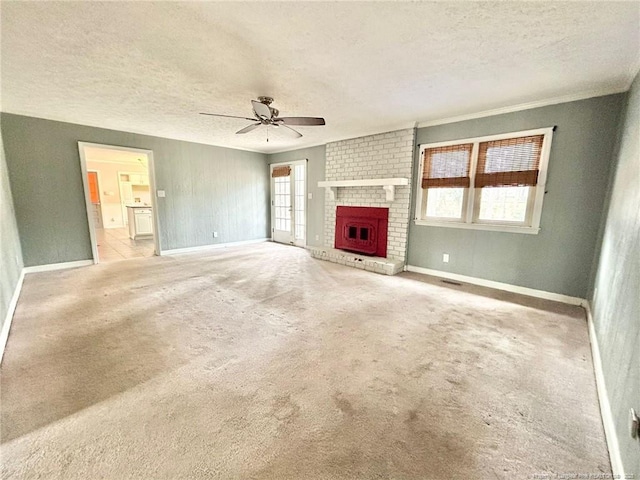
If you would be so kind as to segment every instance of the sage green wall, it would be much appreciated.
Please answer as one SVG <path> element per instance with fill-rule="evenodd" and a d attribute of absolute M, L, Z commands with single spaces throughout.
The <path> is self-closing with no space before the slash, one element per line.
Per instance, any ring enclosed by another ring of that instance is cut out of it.
<path fill-rule="evenodd" d="M 0 267 L 0 332 L 4 326 L 9 304 L 14 293 L 23 267 L 23 262 L 17 225 L 15 215 L 5 156 L 4 146 L 0 137 L 0 258 L 1 262 Z"/>
<path fill-rule="evenodd" d="M 621 126 L 620 142 L 616 152 L 607 212 L 603 222 L 602 246 L 597 264 L 597 272 L 590 297 L 594 324 L 602 361 L 603 374 L 609 399 L 624 470 L 628 478 L 640 478 L 640 439 L 632 439 L 629 434 L 628 421 L 630 407 L 640 413 L 640 76 L 638 74 L 628 95 L 624 120 Z"/>
<path fill-rule="evenodd" d="M 77 141 L 154 150 L 156 187 L 166 191 L 166 198 L 155 199 L 159 216 L 161 249 L 165 250 L 263 238 L 268 236 L 269 177 L 265 154 L 255 153 L 130 133 L 2 113 L 2 132 L 25 265 L 30 266 L 90 259 L 92 256 Z M 213 231 L 219 232 L 219 237 L 214 240 Z"/>
<path fill-rule="evenodd" d="M 536 235 L 424 226 L 417 226 L 411 220 L 409 232 L 408 265 L 454 273 L 582 298 L 586 299 L 592 263 L 594 257 L 618 124 L 625 98 L 625 94 L 616 94 L 500 115 L 417 129 L 417 144 L 430 143 L 547 127 L 556 125 L 550 156 L 546 189 L 541 220 L 541 232 Z M 450 253 L 450 263 L 442 263 L 442 253 Z M 418 152 L 416 151 L 414 172 L 418 167 Z M 411 218 L 416 218 L 414 203 Z M 415 198 L 416 182 L 412 182 Z"/>
<path fill-rule="evenodd" d="M 307 172 L 308 192 L 312 194 L 312 199 L 307 200 L 307 245 L 312 246 L 323 246 L 324 222 L 324 203 L 325 189 L 317 186 L 318 181 L 325 180 L 326 146 L 324 145 L 268 155 L 268 164 L 275 163 L 307 159 Z"/>

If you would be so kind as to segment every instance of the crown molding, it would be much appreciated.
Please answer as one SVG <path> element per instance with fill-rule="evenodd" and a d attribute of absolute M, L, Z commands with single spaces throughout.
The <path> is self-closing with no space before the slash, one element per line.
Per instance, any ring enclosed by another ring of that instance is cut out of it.
<path fill-rule="evenodd" d="M 422 122 L 418 122 L 418 128 L 434 126 L 470 120 L 520 111 L 570 102 L 603 96 L 621 93 L 628 91 L 631 84 L 621 87 L 601 89 L 588 91 L 540 100 L 494 109 L 456 116 L 426 121 Z"/>
<path fill-rule="evenodd" d="M 322 142 L 313 144 L 313 145 L 306 146 L 302 147 L 298 146 L 281 150 L 279 150 L 271 152 L 265 152 L 265 155 L 269 156 L 271 155 L 275 155 L 283 153 L 294 152 L 298 150 L 302 150 L 314 148 L 324 146 L 326 146 L 328 142 Z"/>
<path fill-rule="evenodd" d="M 271 152 L 267 152 L 266 155 L 273 155 L 283 153 L 292 152 L 298 150 L 303 150 L 308 148 L 312 148 L 320 146 L 325 146 L 332 143 L 337 143 L 343 141 L 353 140 L 359 138 L 380 135 L 397 131 L 414 129 L 418 126 L 417 122 L 411 121 L 413 122 L 405 122 L 392 126 L 374 130 L 372 133 L 360 134 L 356 136 L 342 136 L 332 137 L 331 139 L 315 144 L 301 147 L 299 146 Z"/>
<path fill-rule="evenodd" d="M 381 134 L 404 129 L 429 127 L 470 120 L 548 106 L 603 96 L 627 92 L 630 88 L 634 80 L 640 71 L 640 59 L 639 63 L 630 69 L 629 77 L 623 87 L 614 87 L 597 89 L 571 94 L 504 107 L 467 114 L 419 122 L 409 123 L 405 123 L 402 127 L 390 128 L 353 137 L 336 138 L 310 146 L 290 148 L 267 153 L 267 155 L 271 155 L 320 146 L 351 139 Z"/>
<path fill-rule="evenodd" d="M 251 152 L 266 155 L 268 152 L 247 148 L 226 146 L 212 143 L 199 142 L 194 140 L 179 136 L 162 136 L 142 130 L 125 127 L 121 128 L 101 125 L 93 122 L 83 123 L 79 123 L 61 117 L 53 116 L 42 116 L 18 110 L 6 110 L 0 107 L 0 115 L 4 114 L 32 118 L 32 119 L 50 121 L 84 127 L 88 127 L 122 133 L 139 135 L 157 139 L 181 141 L 186 143 L 209 146 L 231 150 L 237 150 Z"/>

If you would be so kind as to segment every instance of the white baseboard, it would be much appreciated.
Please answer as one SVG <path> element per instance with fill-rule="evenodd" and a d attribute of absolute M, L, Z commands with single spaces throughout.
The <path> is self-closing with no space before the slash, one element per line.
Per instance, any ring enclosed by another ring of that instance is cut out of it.
<path fill-rule="evenodd" d="M 14 292 L 9 303 L 0 334 L 0 364 L 1 364 L 4 352 L 8 339 L 12 321 L 22 287 L 25 273 L 23 268 L 19 276 Z"/>
<path fill-rule="evenodd" d="M 199 252 L 214 249 L 224 248 L 259 243 L 265 242 L 271 240 L 268 238 L 264 238 L 260 239 L 232 242 L 191 247 L 175 249 L 165 250 L 160 251 L 160 255 L 171 255 L 188 253 Z"/>
<path fill-rule="evenodd" d="M 550 300 L 573 305 L 585 306 L 587 302 L 585 299 L 519 286 L 473 277 L 447 272 L 430 269 L 410 265 L 406 265 L 406 270 L 408 271 L 457 281 L 496 289 L 524 295 Z"/>
<path fill-rule="evenodd" d="M 612 468 L 613 478 L 626 479 L 622 462 L 618 440 L 616 434 L 615 426 L 603 373 L 599 346 L 596 334 L 591 309 L 588 300 L 584 307 L 587 314 L 588 327 L 591 346 L 593 364 L 595 373 L 596 384 L 601 414 Z"/>
<path fill-rule="evenodd" d="M 91 260 L 79 260 L 81 261 L 76 261 L 59 263 L 25 267 L 23 270 L 24 273 L 33 273 L 51 271 L 93 265 L 95 261 Z"/>

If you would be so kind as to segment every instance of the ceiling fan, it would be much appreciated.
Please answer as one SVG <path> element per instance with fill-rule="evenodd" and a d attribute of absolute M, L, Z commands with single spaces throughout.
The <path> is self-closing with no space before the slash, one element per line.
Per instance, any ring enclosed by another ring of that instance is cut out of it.
<path fill-rule="evenodd" d="M 256 122 L 236 132 L 236 134 L 245 134 L 257 128 L 262 125 L 276 127 L 283 127 L 295 133 L 297 138 L 304 136 L 299 132 L 290 126 L 321 126 L 326 124 L 324 118 L 314 117 L 279 117 L 279 110 L 270 106 L 274 99 L 266 96 L 259 96 L 257 101 L 252 99 L 253 111 L 255 118 L 209 113 L 201 113 L 201 115 L 206 115 L 242 119 Z"/>

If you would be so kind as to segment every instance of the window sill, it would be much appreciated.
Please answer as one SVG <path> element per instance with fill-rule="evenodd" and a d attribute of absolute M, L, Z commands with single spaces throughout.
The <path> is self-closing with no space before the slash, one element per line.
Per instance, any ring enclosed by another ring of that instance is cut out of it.
<path fill-rule="evenodd" d="M 463 229 L 491 231 L 537 235 L 541 228 L 520 226 L 483 224 L 473 223 L 451 222 L 439 222 L 416 219 L 414 221 L 416 225 L 424 226 L 439 227 Z"/>

